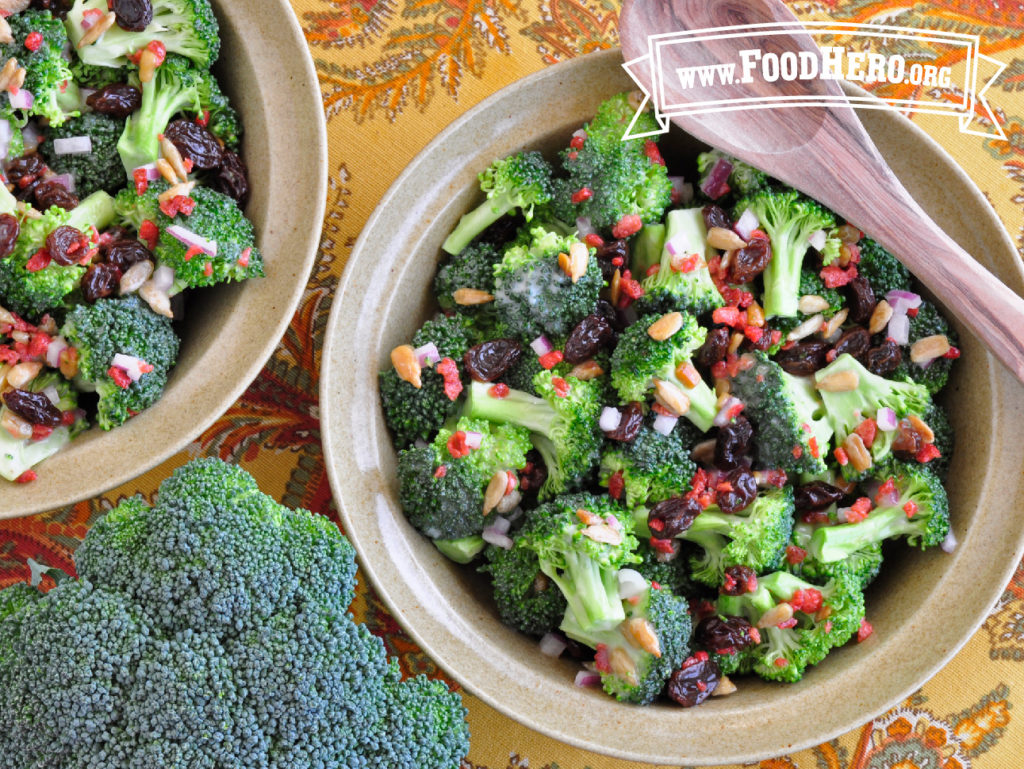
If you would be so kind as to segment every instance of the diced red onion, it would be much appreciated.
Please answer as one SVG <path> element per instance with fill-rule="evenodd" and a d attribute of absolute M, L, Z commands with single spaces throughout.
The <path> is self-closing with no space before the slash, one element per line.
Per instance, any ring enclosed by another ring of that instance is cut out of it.
<path fill-rule="evenodd" d="M 808 236 L 807 242 L 811 247 L 820 252 L 824 249 L 827 238 L 827 234 L 824 229 L 819 229 Z"/>
<path fill-rule="evenodd" d="M 476 449 L 480 448 L 483 436 L 482 433 L 474 431 L 465 431 L 465 443 L 468 448 L 472 449 Z"/>
<path fill-rule="evenodd" d="M 60 401 L 60 396 L 55 386 L 50 384 L 41 391 L 45 394 L 52 404 L 57 405 Z"/>
<path fill-rule="evenodd" d="M 679 233 L 665 243 L 665 247 L 672 256 L 680 255 L 687 256 L 694 252 L 687 246 L 691 245 L 687 241 L 686 233 Z"/>
<path fill-rule="evenodd" d="M 558 634 L 549 632 L 542 637 L 539 642 L 539 649 L 543 655 L 555 658 L 559 657 L 568 645 L 565 639 Z"/>
<path fill-rule="evenodd" d="M 753 232 L 760 227 L 760 223 L 756 214 L 752 208 L 748 207 L 742 214 L 733 226 L 733 228 L 744 240 L 748 240 Z"/>
<path fill-rule="evenodd" d="M 34 103 L 34 97 L 32 93 L 24 89 L 20 89 L 14 94 L 9 96 L 11 106 L 16 109 L 31 109 Z"/>
<path fill-rule="evenodd" d="M 92 151 L 92 140 L 88 135 L 78 136 L 59 138 L 55 138 L 52 144 L 55 155 L 71 155 L 90 154 Z"/>
<path fill-rule="evenodd" d="M 42 135 L 33 122 L 28 122 L 25 127 L 21 129 L 25 151 L 30 151 L 35 150 L 42 139 Z"/>
<path fill-rule="evenodd" d="M 58 368 L 60 364 L 60 354 L 69 347 L 67 340 L 61 336 L 57 336 L 50 341 L 45 354 L 47 365 L 53 368 Z"/>
<path fill-rule="evenodd" d="M 641 594 L 648 589 L 648 581 L 640 573 L 633 569 L 628 568 L 624 568 L 619 570 L 617 574 L 618 594 L 621 599 L 627 600 Z"/>
<path fill-rule="evenodd" d="M 583 139 L 585 141 L 587 137 L 587 133 L 584 129 L 580 128 L 573 132 L 572 137 L 577 138 Z"/>
<path fill-rule="evenodd" d="M 732 171 L 733 167 L 730 161 L 723 157 L 718 159 L 705 179 L 701 182 L 700 187 L 703 192 L 710 198 L 714 200 L 724 195 L 728 188 L 727 182 L 728 178 Z"/>
<path fill-rule="evenodd" d="M 892 408 L 884 407 L 877 410 L 875 419 L 878 429 L 884 432 L 891 432 L 896 430 L 898 422 L 895 411 Z"/>
<path fill-rule="evenodd" d="M 188 247 L 195 247 L 199 248 L 201 252 L 208 256 L 213 257 L 217 256 L 217 242 L 209 240 L 186 228 L 178 225 L 169 225 L 164 229 L 167 233 Z"/>
<path fill-rule="evenodd" d="M 610 528 L 616 531 L 622 531 L 622 524 L 616 516 L 609 513 L 604 516 L 603 519 L 604 523 Z"/>
<path fill-rule="evenodd" d="M 500 534 L 492 529 L 487 528 L 482 531 L 481 536 L 488 543 L 500 548 L 508 550 L 513 547 L 513 540 L 505 534 Z"/>
<path fill-rule="evenodd" d="M 113 356 L 111 361 L 112 365 L 125 370 L 130 379 L 134 382 L 139 380 L 143 374 L 141 367 L 144 361 L 137 357 L 118 353 Z"/>
<path fill-rule="evenodd" d="M 68 191 L 73 193 L 75 190 L 75 180 L 73 175 L 69 173 L 62 174 L 59 174 L 49 178 L 48 181 L 52 181 L 58 183 Z"/>
<path fill-rule="evenodd" d="M 666 436 L 670 435 L 674 429 L 678 421 L 678 417 L 662 414 L 658 414 L 655 419 L 652 425 L 653 429 L 660 434 Z"/>
<path fill-rule="evenodd" d="M 907 345 L 909 338 L 909 319 L 905 312 L 897 314 L 895 311 L 888 324 L 888 328 L 887 335 L 892 338 L 897 345 Z"/>
<path fill-rule="evenodd" d="M 555 347 L 545 335 L 542 334 L 529 343 L 531 347 L 538 357 L 542 356 L 552 351 Z"/>
<path fill-rule="evenodd" d="M 873 494 L 872 497 L 878 507 L 890 507 L 895 506 L 898 502 L 900 497 L 899 493 L 895 488 L 881 495 Z"/>
<path fill-rule="evenodd" d="M 154 181 L 160 178 L 161 174 L 155 162 L 138 167 L 133 170 L 133 176 L 135 171 L 143 170 L 145 173 L 145 179 L 148 181 Z"/>
<path fill-rule="evenodd" d="M 601 685 L 601 677 L 599 673 L 585 670 L 581 670 L 577 672 L 574 681 L 575 685 L 582 688 L 596 687 Z"/>
<path fill-rule="evenodd" d="M 947 553 L 953 553 L 958 545 L 958 540 L 951 528 L 940 545 L 940 546 L 943 551 Z"/>
<path fill-rule="evenodd" d="M 730 422 L 729 411 L 742 402 L 739 399 L 731 395 L 723 404 L 713 420 L 713 425 L 719 427 L 723 427 Z"/>
<path fill-rule="evenodd" d="M 622 415 L 618 408 L 607 406 L 603 408 L 599 421 L 599 426 L 602 431 L 609 432 L 613 431 L 618 428 L 621 421 Z"/>
<path fill-rule="evenodd" d="M 508 534 L 512 523 L 506 518 L 499 515 L 494 520 L 487 528 L 497 534 Z"/>
<path fill-rule="evenodd" d="M 596 234 L 596 229 L 592 226 L 590 218 L 581 216 L 576 219 L 577 234 L 582 238 L 590 234 Z"/>
<path fill-rule="evenodd" d="M 442 359 L 435 344 L 431 342 L 424 345 L 414 350 L 418 363 L 421 367 L 428 366 L 432 366 Z"/>
<path fill-rule="evenodd" d="M 895 313 L 904 312 L 907 310 L 919 308 L 922 302 L 921 296 L 913 292 L 895 289 L 888 292 L 885 297 L 888 303 L 892 306 Z"/>

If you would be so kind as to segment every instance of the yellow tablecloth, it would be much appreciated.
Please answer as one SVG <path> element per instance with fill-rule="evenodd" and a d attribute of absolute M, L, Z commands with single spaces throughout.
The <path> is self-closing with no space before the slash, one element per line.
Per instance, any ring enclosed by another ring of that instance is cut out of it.
<path fill-rule="evenodd" d="M 216 455 L 236 461 L 255 475 L 263 489 L 286 502 L 337 517 L 324 471 L 318 419 L 317 388 L 320 351 L 334 286 L 361 228 L 384 191 L 412 157 L 449 121 L 499 88 L 546 65 L 617 44 L 618 3 L 613 0 L 292 0 L 319 72 L 328 119 L 330 190 L 319 258 L 298 312 L 270 362 L 243 397 L 187 450 L 156 469 L 98 499 L 46 514 L 0 523 L 0 587 L 27 578 L 27 557 L 70 570 L 72 552 L 92 522 L 120 499 L 140 492 L 151 498 L 161 480 L 193 455 Z M 762 769 L 1016 769 L 1024 766 L 1024 726 L 1017 723 L 1024 705 L 1024 566 L 1020 566 L 983 627 L 941 673 L 896 709 L 831 742 L 794 755 L 761 762 Z M 915 117 L 963 166 L 987 196 L 1020 246 L 1024 247 L 1024 8 L 1015 0 L 897 0 L 796 0 L 788 5 L 802 18 L 877 21 L 981 35 L 981 51 L 1010 65 L 988 94 L 1009 141 L 959 134 L 948 118 Z M 644 765 L 614 760 L 564 745 L 521 727 L 466 693 L 473 738 L 471 752 L 462 769 L 636 769 Z M 408 671 L 446 677 L 414 644 L 363 581 L 355 609 Z"/>

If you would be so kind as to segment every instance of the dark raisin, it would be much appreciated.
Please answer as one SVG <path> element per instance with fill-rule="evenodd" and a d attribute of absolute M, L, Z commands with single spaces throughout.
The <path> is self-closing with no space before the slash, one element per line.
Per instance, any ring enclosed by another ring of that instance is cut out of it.
<path fill-rule="evenodd" d="M 735 616 L 730 616 L 723 618 L 716 615 L 711 615 L 701 620 L 698 624 L 695 631 L 695 640 L 702 646 L 713 652 L 720 654 L 739 651 L 754 644 L 754 638 L 758 636 L 751 632 L 752 626 L 750 622 L 743 617 Z"/>
<path fill-rule="evenodd" d="M 14 185 L 16 190 L 27 190 L 47 169 L 46 164 L 39 153 L 30 153 L 16 159 L 7 166 L 6 173 L 8 181 Z"/>
<path fill-rule="evenodd" d="M 45 241 L 46 248 L 54 262 L 60 265 L 66 266 L 78 263 L 83 256 L 87 247 L 83 233 L 76 228 L 66 225 L 61 225 L 48 234 Z"/>
<path fill-rule="evenodd" d="M 222 163 L 211 180 L 210 185 L 213 189 L 229 196 L 244 206 L 249 194 L 249 186 L 246 166 L 243 160 L 234 152 L 224 149 L 222 153 Z"/>
<path fill-rule="evenodd" d="M 52 181 L 41 181 L 34 187 L 33 194 L 36 206 L 39 210 L 45 210 L 54 206 L 67 210 L 73 210 L 79 203 L 78 196 L 68 191 L 60 182 Z"/>
<path fill-rule="evenodd" d="M 817 480 L 795 488 L 794 495 L 795 510 L 799 512 L 820 511 L 835 503 L 840 502 L 844 495 L 842 490 L 824 481 Z"/>
<path fill-rule="evenodd" d="M 525 465 L 519 472 L 519 487 L 522 492 L 537 492 L 545 482 L 547 478 L 547 469 L 540 454 L 536 450 L 532 450 L 527 453 L 526 457 L 527 461 Z"/>
<path fill-rule="evenodd" d="M 717 205 L 711 204 L 702 207 L 702 214 L 706 228 L 709 230 L 714 227 L 727 229 L 731 229 L 733 224 L 730 216 L 723 208 Z"/>
<path fill-rule="evenodd" d="M 920 434 L 913 427 L 908 419 L 902 419 L 898 422 L 896 435 L 893 440 L 891 451 L 896 458 L 907 462 L 916 461 L 916 457 L 923 447 L 924 442 Z"/>
<path fill-rule="evenodd" d="M 490 382 L 496 380 L 519 361 L 522 350 L 521 344 L 513 339 L 494 339 L 478 344 L 466 351 L 463 357 L 464 364 L 473 379 L 482 382 Z"/>
<path fill-rule="evenodd" d="M 757 576 L 755 571 L 750 567 L 739 565 L 727 567 L 724 571 L 723 583 L 720 587 L 720 592 L 725 595 L 737 596 L 752 592 L 757 589 Z"/>
<path fill-rule="evenodd" d="M 858 276 L 847 285 L 849 314 L 849 318 L 856 323 L 867 323 L 875 309 L 877 301 L 870 284 L 865 278 Z"/>
<path fill-rule="evenodd" d="M 117 267 L 108 263 L 92 264 L 83 277 L 81 283 L 81 289 L 84 300 L 89 303 L 93 303 L 98 299 L 110 296 L 118 289 L 122 271 Z"/>
<path fill-rule="evenodd" d="M 725 359 L 728 351 L 729 339 L 729 333 L 728 329 L 720 327 L 711 330 L 707 333 L 705 341 L 696 354 L 696 360 L 698 364 L 708 368 Z"/>
<path fill-rule="evenodd" d="M 111 83 L 89 95 L 86 100 L 87 105 L 96 112 L 118 118 L 126 118 L 141 107 L 141 90 L 125 83 Z"/>
<path fill-rule="evenodd" d="M 153 20 L 153 8 L 150 0 L 112 0 L 112 7 L 117 25 L 122 29 L 133 32 L 142 32 Z"/>
<path fill-rule="evenodd" d="M 4 213 L 0 215 L 0 259 L 7 258 L 14 250 L 16 241 L 20 233 L 20 226 L 17 218 L 8 213 Z"/>
<path fill-rule="evenodd" d="M 105 249 L 106 261 L 123 272 L 136 263 L 147 260 L 153 260 L 153 254 L 147 247 L 137 240 L 128 238 L 112 242 Z"/>
<path fill-rule="evenodd" d="M 806 341 L 797 343 L 787 348 L 780 349 L 776 355 L 776 361 L 785 372 L 796 376 L 808 376 L 826 365 L 826 357 L 829 347 L 827 343 L 816 341 Z"/>
<path fill-rule="evenodd" d="M 869 332 L 864 327 L 855 327 L 844 332 L 837 341 L 831 350 L 835 353 L 833 358 L 843 354 L 848 354 L 863 363 L 869 350 L 871 341 Z"/>
<path fill-rule="evenodd" d="M 656 504 L 648 514 L 648 526 L 657 539 L 671 539 L 689 529 L 695 519 L 701 513 L 702 508 L 697 500 L 681 496 L 667 499 Z"/>
<path fill-rule="evenodd" d="M 732 514 L 741 511 L 751 504 L 757 493 L 757 485 L 754 476 L 746 468 L 738 468 L 729 472 L 719 484 L 719 489 L 717 495 L 717 505 L 723 512 Z"/>
<path fill-rule="evenodd" d="M 605 432 L 605 436 L 610 439 L 622 442 L 632 442 L 639 433 L 643 423 L 643 410 L 641 402 L 633 401 L 620 408 L 621 416 L 618 426 L 614 430 Z"/>
<path fill-rule="evenodd" d="M 216 138 L 209 130 L 192 121 L 180 119 L 171 122 L 167 127 L 164 133 L 180 152 L 183 157 L 191 160 L 195 169 L 202 170 L 209 170 L 217 168 L 221 165 L 223 158 L 223 150 Z"/>
<path fill-rule="evenodd" d="M 117 241 L 130 238 L 132 232 L 127 228 L 120 225 L 113 225 L 102 231 L 99 240 L 101 247 L 101 252 L 105 255 L 107 246 Z"/>
<path fill-rule="evenodd" d="M 698 705 L 708 698 L 717 686 L 721 676 L 720 670 L 716 662 L 705 653 L 698 652 L 684 661 L 681 668 L 673 672 L 666 686 L 666 693 L 670 698 L 683 707 L 692 707 Z"/>
<path fill-rule="evenodd" d="M 872 373 L 884 377 L 890 376 L 899 366 L 902 361 L 902 352 L 899 346 L 887 338 L 883 343 L 878 346 L 869 349 L 865 357 L 865 365 Z"/>
<path fill-rule="evenodd" d="M 514 238 L 525 223 L 523 215 L 516 209 L 516 214 L 503 216 L 489 226 L 478 236 L 477 240 L 482 243 L 488 243 L 502 246 Z"/>
<path fill-rule="evenodd" d="M 61 424 L 62 413 L 43 392 L 33 392 L 17 389 L 13 389 L 3 394 L 3 399 L 7 407 L 15 414 L 32 424 L 48 427 L 55 427 Z"/>
<path fill-rule="evenodd" d="M 730 283 L 743 284 L 749 282 L 762 273 L 770 261 L 772 252 L 768 239 L 760 237 L 755 237 L 750 240 L 746 246 L 736 250 L 730 263 Z"/>
<path fill-rule="evenodd" d="M 596 303 L 595 307 L 594 314 L 606 320 L 609 324 L 614 326 L 617 316 L 616 310 L 611 303 L 603 299 L 599 299 Z"/>
<path fill-rule="evenodd" d="M 622 271 L 629 268 L 630 252 L 626 239 L 606 241 L 596 248 L 596 258 L 602 270 L 604 280 L 610 284 L 616 268 Z M 617 259 L 622 259 L 619 264 L 613 263 Z"/>
<path fill-rule="evenodd" d="M 742 415 L 738 415 L 733 421 L 720 428 L 716 440 L 714 450 L 714 465 L 722 470 L 731 470 L 740 466 L 742 457 L 748 453 L 753 433 L 753 428 L 749 421 Z"/>
<path fill-rule="evenodd" d="M 613 340 L 614 331 L 610 322 L 603 317 L 592 313 L 584 318 L 571 330 L 563 349 L 564 360 L 575 365 L 591 358 Z"/>

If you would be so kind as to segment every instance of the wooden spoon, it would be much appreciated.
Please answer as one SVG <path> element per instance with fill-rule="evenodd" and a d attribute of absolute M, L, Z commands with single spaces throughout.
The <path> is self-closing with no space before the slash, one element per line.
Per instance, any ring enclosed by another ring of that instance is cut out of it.
<path fill-rule="evenodd" d="M 763 170 L 833 209 L 889 249 L 968 327 L 1017 378 L 1024 382 L 1024 301 L 959 247 L 914 201 L 879 154 L 848 103 L 837 81 L 819 79 L 766 82 L 759 76 L 748 82 L 683 88 L 678 77 L 664 77 L 665 104 L 681 104 L 730 98 L 730 105 L 670 118 L 683 130 L 701 140 Z M 626 62 L 647 55 L 649 35 L 759 23 L 798 22 L 779 0 L 626 0 L 620 20 L 620 38 Z M 662 47 L 660 72 L 674 74 L 678 68 L 740 61 L 737 48 L 757 48 L 764 52 L 819 51 L 810 35 L 799 30 L 778 34 L 754 33 L 741 39 L 707 39 Z M 780 95 L 806 99 L 826 97 L 838 101 L 829 106 L 759 109 L 737 108 L 736 98 L 761 98 Z M 634 70 L 650 86 L 651 74 Z"/>

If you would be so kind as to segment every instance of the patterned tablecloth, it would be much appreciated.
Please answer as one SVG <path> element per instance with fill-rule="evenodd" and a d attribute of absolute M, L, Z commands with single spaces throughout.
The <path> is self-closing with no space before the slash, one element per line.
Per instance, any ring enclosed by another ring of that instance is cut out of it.
<path fill-rule="evenodd" d="M 121 498 L 139 493 L 151 498 L 161 479 L 194 455 L 216 455 L 236 461 L 255 475 L 263 489 L 287 503 L 336 516 L 323 464 L 317 396 L 320 353 L 333 290 L 358 233 L 384 191 L 412 157 L 448 122 L 499 88 L 546 65 L 617 44 L 618 3 L 613 0 L 292 0 L 320 75 L 329 133 L 329 202 L 317 264 L 294 320 L 269 363 L 236 404 L 188 448 L 165 464 L 98 499 L 40 515 L 0 523 L 0 587 L 28 578 L 27 558 L 70 570 L 72 553 L 92 522 Z M 942 672 L 900 706 L 834 741 L 793 755 L 761 762 L 762 769 L 1016 769 L 1024 765 L 1024 638 L 1024 569 L 1021 565 L 980 631 Z M 988 94 L 1008 141 L 958 134 L 949 119 L 921 116 L 913 118 L 956 158 L 987 196 L 1024 253 L 1024 7 L 1014 0 L 895 0 L 797 0 L 788 4 L 801 18 L 874 21 L 981 35 L 981 51 L 1009 65 Z M 624 769 L 641 766 L 571 748 L 521 727 L 466 693 L 473 738 L 465 769 L 584 769 Z M 410 639 L 363 580 L 354 610 L 386 643 L 406 671 L 446 677 Z"/>

